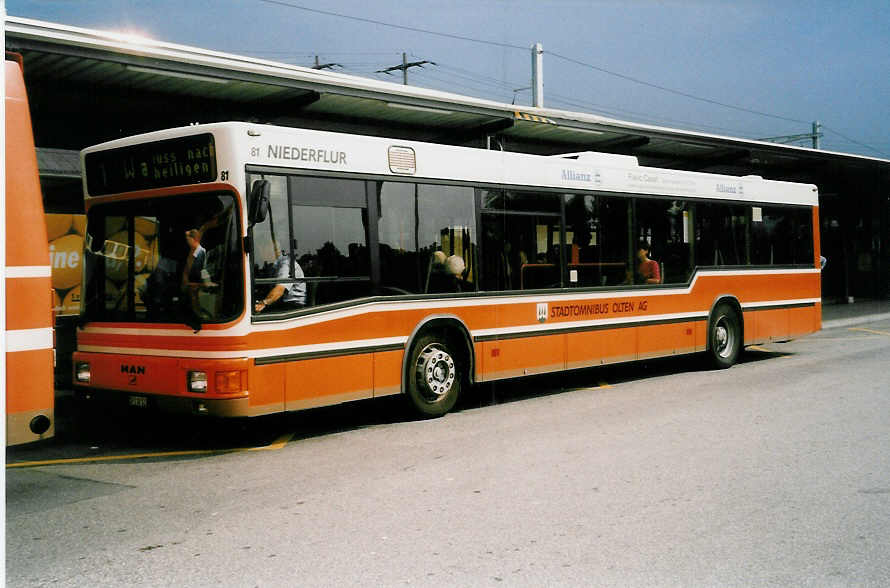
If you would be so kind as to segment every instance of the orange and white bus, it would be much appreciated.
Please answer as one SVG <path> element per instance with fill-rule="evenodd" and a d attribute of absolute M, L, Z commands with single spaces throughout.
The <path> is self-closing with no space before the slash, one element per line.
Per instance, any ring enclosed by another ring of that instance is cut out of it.
<path fill-rule="evenodd" d="M 809 185 L 642 167 L 634 157 L 592 153 L 548 157 L 235 122 L 190 126 L 105 143 L 82 151 L 87 228 L 81 323 L 75 359 L 75 386 L 125 396 L 131 404 L 224 415 L 259 415 L 403 393 L 422 415 L 437 416 L 451 410 L 461 389 L 472 383 L 656 357 L 705 352 L 719 368 L 731 366 L 744 346 L 818 331 L 821 319 L 817 189 Z"/>
<path fill-rule="evenodd" d="M 20 56 L 7 53 L 5 61 L 5 283 L 5 356 L 6 433 L 7 445 L 16 445 L 54 436 L 53 305 L 49 250 L 32 128 Z"/>

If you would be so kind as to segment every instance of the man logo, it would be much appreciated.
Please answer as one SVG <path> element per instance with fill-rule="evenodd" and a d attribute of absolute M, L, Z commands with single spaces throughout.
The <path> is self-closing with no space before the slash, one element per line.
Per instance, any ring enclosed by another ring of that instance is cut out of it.
<path fill-rule="evenodd" d="M 128 385 L 134 386 L 138 384 L 138 376 L 147 374 L 145 366 L 121 364 L 120 369 L 121 373 L 128 374 Z"/>
<path fill-rule="evenodd" d="M 540 322 L 546 322 L 548 315 L 548 303 L 537 303 L 537 320 Z"/>

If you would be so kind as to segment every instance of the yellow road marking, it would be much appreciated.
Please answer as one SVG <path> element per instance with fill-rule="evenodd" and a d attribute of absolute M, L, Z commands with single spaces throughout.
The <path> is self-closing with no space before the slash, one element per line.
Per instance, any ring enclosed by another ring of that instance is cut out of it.
<path fill-rule="evenodd" d="M 795 339 L 795 343 L 807 343 L 811 342 L 832 341 L 860 341 L 868 338 L 864 336 L 854 335 L 850 336 L 834 337 L 820 337 L 804 338 L 796 340 Z"/>
<path fill-rule="evenodd" d="M 78 464 L 153 458 L 214 455 L 251 451 L 261 451 L 280 450 L 294 437 L 295 433 L 284 434 L 267 446 L 216 450 L 189 450 L 116 455 L 76 458 L 69 458 L 13 463 L 5 465 L 7 469 L 13 468 L 34 467 L 51 465 Z"/>
<path fill-rule="evenodd" d="M 283 448 L 287 443 L 291 441 L 295 434 L 296 433 L 288 433 L 281 436 L 269 445 L 265 446 L 249 448 L 245 449 L 248 451 L 262 451 L 279 450 Z"/>
<path fill-rule="evenodd" d="M 594 391 L 600 389 L 607 389 L 613 387 L 606 382 L 599 382 L 597 386 L 588 387 L 575 390 L 576 391 Z"/>
<path fill-rule="evenodd" d="M 770 350 L 760 346 L 756 345 L 749 346 L 748 349 L 764 352 L 769 352 Z"/>
<path fill-rule="evenodd" d="M 797 344 L 810 343 L 819 343 L 825 341 L 862 341 L 875 338 L 875 335 L 882 336 L 888 336 L 890 333 L 863 332 L 862 334 L 853 333 L 848 336 L 818 337 L 810 337 L 798 339 L 793 342 Z"/>
<path fill-rule="evenodd" d="M 853 331 L 857 331 L 887 336 L 890 336 L 890 332 L 870 329 L 864 328 L 850 328 L 847 330 Z"/>
<path fill-rule="evenodd" d="M 127 460 L 134 459 L 141 459 L 159 457 L 173 457 L 198 455 L 219 454 L 240 451 L 237 449 L 233 450 L 190 450 L 167 452 L 146 453 L 76 458 L 68 458 L 48 460 L 23 462 L 7 464 L 6 469 L 15 468 L 42 466 L 49 465 L 72 464 Z"/>

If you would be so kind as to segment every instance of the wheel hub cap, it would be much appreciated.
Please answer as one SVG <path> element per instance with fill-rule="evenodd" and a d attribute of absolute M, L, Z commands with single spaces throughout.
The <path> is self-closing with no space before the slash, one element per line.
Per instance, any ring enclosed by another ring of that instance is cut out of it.
<path fill-rule="evenodd" d="M 724 325 L 719 325 L 716 330 L 716 340 L 718 348 L 722 349 L 726 347 L 728 337 L 727 330 Z"/>
<path fill-rule="evenodd" d="M 722 357 L 727 358 L 733 353 L 735 344 L 735 335 L 722 319 L 715 327 L 714 336 L 716 351 Z"/>
<path fill-rule="evenodd" d="M 417 377 L 420 389 L 427 398 L 434 400 L 448 393 L 451 389 L 454 383 L 456 373 L 454 360 L 445 350 L 434 344 L 426 346 L 418 357 L 417 368 Z"/>

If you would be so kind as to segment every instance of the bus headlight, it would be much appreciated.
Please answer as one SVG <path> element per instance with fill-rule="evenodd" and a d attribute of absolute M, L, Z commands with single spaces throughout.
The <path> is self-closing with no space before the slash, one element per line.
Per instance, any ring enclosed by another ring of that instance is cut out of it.
<path fill-rule="evenodd" d="M 206 372 L 200 371 L 188 371 L 188 391 L 194 393 L 207 393 L 207 376 Z"/>
<path fill-rule="evenodd" d="M 91 379 L 91 375 L 90 366 L 89 362 L 80 361 L 75 363 L 75 378 L 77 382 L 82 383 L 90 383 Z"/>

